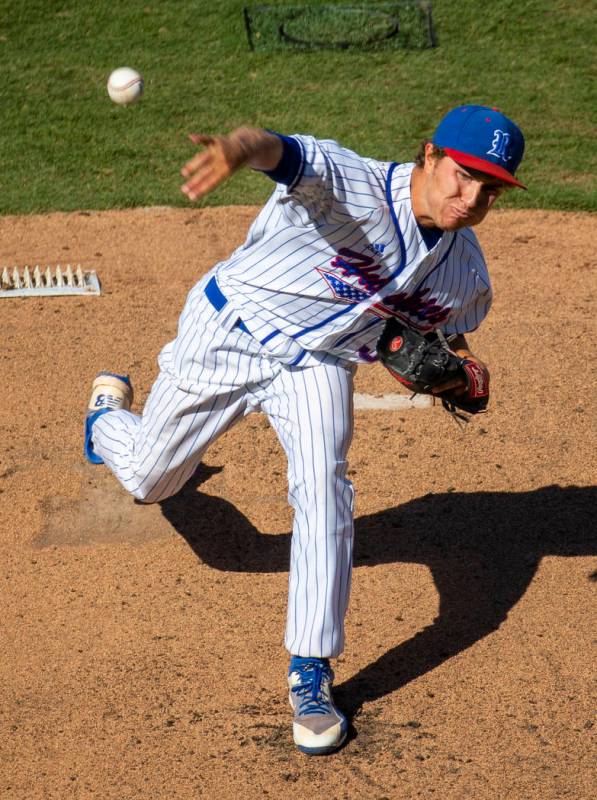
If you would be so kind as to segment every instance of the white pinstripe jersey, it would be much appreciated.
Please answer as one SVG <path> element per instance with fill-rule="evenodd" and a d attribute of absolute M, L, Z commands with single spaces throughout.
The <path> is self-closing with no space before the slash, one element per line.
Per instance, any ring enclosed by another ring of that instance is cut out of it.
<path fill-rule="evenodd" d="M 382 162 L 362 157 L 332 141 L 299 135 L 291 137 L 300 145 L 301 165 L 290 186 L 279 184 L 251 227 L 245 243 L 214 269 L 220 288 L 229 301 L 230 313 L 240 317 L 253 336 L 273 355 L 285 363 L 308 364 L 326 357 L 325 353 L 352 361 L 372 361 L 385 319 L 394 314 L 422 332 L 438 327 L 446 334 L 474 331 L 486 315 L 491 303 L 491 288 L 487 269 L 477 238 L 470 228 L 444 233 L 429 250 L 411 207 L 410 182 L 413 165 Z"/>

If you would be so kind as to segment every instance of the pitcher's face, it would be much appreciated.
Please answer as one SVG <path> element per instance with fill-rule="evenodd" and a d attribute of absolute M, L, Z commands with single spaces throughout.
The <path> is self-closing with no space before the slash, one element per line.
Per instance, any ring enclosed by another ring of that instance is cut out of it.
<path fill-rule="evenodd" d="M 463 167 L 448 156 L 437 159 L 431 156 L 432 147 L 428 144 L 424 169 L 425 179 L 422 189 L 426 215 L 432 219 L 435 226 L 443 230 L 450 231 L 479 224 L 485 217 L 497 198 L 506 189 L 503 182 L 491 176 Z"/>

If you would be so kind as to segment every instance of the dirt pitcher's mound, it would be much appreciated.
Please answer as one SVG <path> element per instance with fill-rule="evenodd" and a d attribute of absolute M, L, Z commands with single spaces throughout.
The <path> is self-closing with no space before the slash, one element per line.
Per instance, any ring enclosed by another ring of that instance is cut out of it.
<path fill-rule="evenodd" d="M 594 706 L 591 695 L 595 561 L 595 364 L 589 353 L 594 341 L 595 217 L 551 212 L 494 212 L 478 230 L 493 279 L 496 299 L 488 320 L 469 339 L 492 370 L 491 411 L 460 430 L 440 407 L 358 411 L 349 472 L 357 490 L 355 566 L 345 654 L 335 664 L 338 703 L 354 718 L 350 741 L 342 751 L 327 759 L 308 759 L 293 749 L 285 682 L 287 655 L 282 647 L 292 520 L 287 504 L 284 455 L 264 416 L 252 415 L 216 443 L 193 480 L 175 497 L 153 507 L 133 502 L 103 467 L 92 467 L 82 459 L 82 420 L 91 380 L 99 368 L 131 373 L 140 410 L 156 374 L 156 355 L 176 331 L 178 314 L 194 281 L 242 242 L 256 208 L 196 210 L 157 209 L 0 218 L 0 266 L 75 264 L 99 272 L 101 297 L 0 299 L 2 413 L 0 417 L 0 549 L 2 553 L 0 652 L 0 788 L 14 800 L 81 798 L 251 798 L 299 796 L 340 800 L 399 798 L 588 800 L 594 796 Z M 390 376 L 377 366 L 358 370 L 356 391 L 375 396 L 400 391 Z"/>

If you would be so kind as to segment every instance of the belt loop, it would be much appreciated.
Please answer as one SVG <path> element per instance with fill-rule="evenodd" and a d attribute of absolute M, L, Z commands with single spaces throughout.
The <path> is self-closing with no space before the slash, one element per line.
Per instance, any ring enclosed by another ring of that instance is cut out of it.
<path fill-rule="evenodd" d="M 207 284 L 204 291 L 207 298 L 217 312 L 221 311 L 227 304 L 228 300 L 221 291 L 217 283 L 215 275 L 213 276 Z M 250 335 L 250 332 L 239 317 L 233 326 L 240 329 L 244 332 Z"/>
<path fill-rule="evenodd" d="M 219 288 L 215 276 L 213 276 L 207 284 L 205 288 L 205 295 L 215 309 L 219 311 L 229 302 Z"/>

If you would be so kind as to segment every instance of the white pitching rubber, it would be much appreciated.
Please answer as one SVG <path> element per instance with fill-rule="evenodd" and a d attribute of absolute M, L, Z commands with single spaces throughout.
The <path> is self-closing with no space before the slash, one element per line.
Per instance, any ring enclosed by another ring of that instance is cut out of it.
<path fill-rule="evenodd" d="M 428 408 L 434 406 L 434 396 L 419 394 L 412 397 L 398 394 L 387 394 L 377 397 L 372 395 L 355 393 L 354 398 L 354 409 L 359 410 L 403 410 L 419 408 Z"/>

